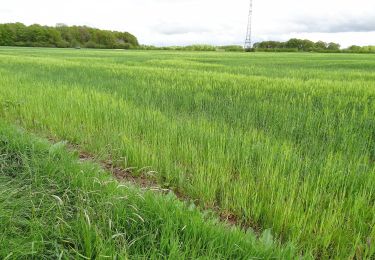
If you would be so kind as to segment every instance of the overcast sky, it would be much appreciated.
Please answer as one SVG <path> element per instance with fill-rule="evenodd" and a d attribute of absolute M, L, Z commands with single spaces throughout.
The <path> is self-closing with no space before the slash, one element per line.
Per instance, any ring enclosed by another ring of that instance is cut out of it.
<path fill-rule="evenodd" d="M 203 43 L 219 45 L 230 44 L 243 44 L 246 31 L 249 0 L 107 0 L 103 1 L 87 0 L 0 0 L 0 23 L 11 22 L 22 22 L 28 25 L 35 23 L 46 25 L 54 25 L 58 23 L 64 23 L 70 25 L 86 25 L 103 29 L 128 31 L 136 35 L 142 44 L 165 45 L 182 45 Z M 254 0 L 253 31 L 254 41 L 271 40 L 286 40 L 292 37 L 338 42 L 344 47 L 354 44 L 361 45 L 375 45 L 375 0 Z"/>

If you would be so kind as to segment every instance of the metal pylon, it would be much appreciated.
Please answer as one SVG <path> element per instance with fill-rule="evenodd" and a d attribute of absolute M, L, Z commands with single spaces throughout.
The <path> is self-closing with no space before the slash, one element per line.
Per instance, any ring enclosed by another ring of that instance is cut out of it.
<path fill-rule="evenodd" d="M 253 0 L 250 0 L 250 7 L 249 11 L 248 22 L 246 38 L 244 48 L 247 49 L 248 49 L 252 48 L 252 22 L 253 4 Z"/>

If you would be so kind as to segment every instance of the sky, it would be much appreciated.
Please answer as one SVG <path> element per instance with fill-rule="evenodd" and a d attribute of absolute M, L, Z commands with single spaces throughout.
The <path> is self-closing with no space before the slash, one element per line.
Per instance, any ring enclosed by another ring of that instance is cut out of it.
<path fill-rule="evenodd" d="M 107 0 L 103 1 L 89 0 L 32 0 L 0 0 L 0 23 L 15 22 L 21 22 L 28 25 L 35 23 L 54 26 L 57 22 L 69 25 L 86 25 L 102 29 L 126 31 L 134 34 L 142 44 L 161 46 L 199 44 L 227 45 L 234 44 L 243 45 L 246 33 L 249 0 Z M 291 38 L 298 38 L 340 43 L 343 48 L 352 45 L 375 45 L 375 0 L 253 0 L 253 42 L 268 40 L 287 40 Z"/>

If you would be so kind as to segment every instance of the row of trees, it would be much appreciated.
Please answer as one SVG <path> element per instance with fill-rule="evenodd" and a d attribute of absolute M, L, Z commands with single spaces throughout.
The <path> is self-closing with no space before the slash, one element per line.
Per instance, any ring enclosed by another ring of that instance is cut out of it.
<path fill-rule="evenodd" d="M 139 45 L 137 38 L 133 35 L 127 32 L 123 32 L 103 30 L 92 28 L 85 26 L 67 26 L 63 24 L 59 24 L 55 27 L 43 26 L 37 24 L 26 26 L 21 23 L 9 23 L 7 24 L 0 24 L 0 46 L 48 47 L 54 47 L 65 48 L 69 47 L 74 48 L 80 47 L 89 48 L 118 49 L 164 50 L 189 51 L 244 51 L 243 47 L 235 45 L 227 46 L 196 45 L 160 47 Z M 328 43 L 321 41 L 316 42 L 294 38 L 285 42 L 273 41 L 266 41 L 255 43 L 253 47 L 252 51 L 296 52 L 300 51 L 311 52 L 339 52 L 362 53 L 375 53 L 375 46 L 366 46 L 362 47 L 353 45 L 346 49 L 341 49 L 339 44 L 332 42 Z"/>
<path fill-rule="evenodd" d="M 43 26 L 37 24 L 26 26 L 21 23 L 10 23 L 6 24 L 0 24 L 0 46 L 13 46 L 36 47 L 55 47 L 64 48 L 71 47 L 75 48 L 79 47 L 94 48 L 102 48 L 109 49 L 120 48 L 125 49 L 134 48 L 139 46 L 137 38 L 133 35 L 127 32 L 122 32 L 103 30 L 92 28 L 85 26 L 67 26 L 63 24 L 60 24 L 55 27 Z"/>
<path fill-rule="evenodd" d="M 361 46 L 363 47 L 359 46 L 353 45 L 348 48 L 344 50 L 345 52 L 356 53 L 375 53 L 375 46 Z"/>
<path fill-rule="evenodd" d="M 180 51 L 216 51 L 216 47 L 211 45 L 203 45 L 196 44 L 198 45 L 180 46 L 167 46 L 159 47 L 151 45 L 142 45 L 137 48 L 137 49 L 142 50 L 161 50 Z"/>
<path fill-rule="evenodd" d="M 219 46 L 207 45 L 201 44 L 203 45 L 195 44 L 197 45 L 179 46 L 170 46 L 158 47 L 150 45 L 142 45 L 137 48 L 137 49 L 144 50 L 162 50 L 181 51 L 222 51 L 239 52 L 243 52 L 244 50 L 242 46 L 236 45 Z"/>
<path fill-rule="evenodd" d="M 340 45 L 336 43 L 330 42 L 332 43 L 327 43 L 322 41 L 314 42 L 309 40 L 305 40 L 293 38 L 285 42 L 273 41 L 265 41 L 254 44 L 253 48 L 256 50 L 278 50 L 283 51 L 281 50 L 290 51 L 316 51 L 320 52 L 325 51 L 332 51 L 330 52 L 340 51 Z"/>
<path fill-rule="evenodd" d="M 293 38 L 285 42 L 273 41 L 266 41 L 255 43 L 253 47 L 252 51 L 260 51 L 283 52 L 332 52 L 341 53 L 339 52 L 346 53 L 375 53 L 375 46 L 358 46 L 354 45 L 344 49 L 341 49 L 339 44 L 333 42 L 327 43 L 322 41 L 314 42 L 309 40 L 305 40 Z"/>
<path fill-rule="evenodd" d="M 314 42 L 308 40 L 292 39 L 286 42 L 271 41 L 267 41 L 255 43 L 252 49 L 246 50 L 241 46 L 237 45 L 220 46 L 206 45 L 173 46 L 159 47 L 148 45 L 142 45 L 136 48 L 142 50 L 160 50 L 183 51 L 215 51 L 238 52 L 248 51 L 263 52 L 319 52 L 342 53 L 375 53 L 375 46 L 364 46 L 362 47 L 353 45 L 348 48 L 344 49 L 340 49 L 340 45 L 336 43 L 326 43 L 322 41 Z"/>

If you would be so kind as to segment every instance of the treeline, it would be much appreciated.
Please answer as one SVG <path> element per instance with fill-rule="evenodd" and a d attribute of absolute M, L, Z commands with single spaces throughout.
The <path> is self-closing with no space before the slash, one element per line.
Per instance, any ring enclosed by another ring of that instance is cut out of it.
<path fill-rule="evenodd" d="M 260 52 L 308 52 L 331 53 L 375 53 L 375 46 L 364 46 L 362 47 L 353 45 L 348 48 L 342 49 L 340 45 L 336 43 L 332 42 L 328 43 L 321 41 L 315 42 L 308 40 L 295 39 L 291 39 L 287 42 L 271 41 L 267 41 L 259 42 L 254 44 L 253 48 L 249 49 L 245 49 L 241 46 L 237 45 L 222 46 L 204 45 L 175 46 L 158 47 L 150 45 L 141 45 L 136 49 L 143 50 L 159 50 L 182 51 L 218 51 L 241 52 L 247 51 Z"/>
<path fill-rule="evenodd" d="M 314 42 L 309 40 L 305 40 L 297 39 L 293 38 L 285 42 L 273 41 L 266 41 L 255 43 L 253 47 L 256 50 L 265 50 L 265 51 L 269 50 L 302 51 L 314 51 L 318 52 L 325 51 L 340 51 L 340 45 L 336 43 L 330 42 L 332 43 L 327 43 L 322 41 Z"/>
<path fill-rule="evenodd" d="M 28 26 L 21 23 L 10 23 L 6 24 L 0 24 L 0 46 L 12 46 L 35 47 L 42 47 L 75 48 L 82 47 L 87 48 L 118 49 L 127 49 L 139 47 L 138 39 L 133 35 L 127 32 L 123 32 L 103 30 L 92 28 L 85 26 L 67 26 L 63 24 L 60 24 L 55 27 L 43 26 L 36 24 Z"/>
<path fill-rule="evenodd" d="M 244 50 L 243 46 L 235 45 L 220 46 L 206 45 L 198 45 L 178 46 L 170 46 L 160 47 L 149 45 L 142 45 L 137 48 L 137 49 L 144 50 L 161 50 L 182 51 L 224 51 L 239 52 L 243 52 Z"/>
<path fill-rule="evenodd" d="M 341 53 L 375 53 L 375 46 L 366 46 L 362 47 L 353 45 L 345 49 L 341 49 L 339 44 L 333 42 L 327 43 L 322 41 L 314 42 L 309 40 L 305 40 L 293 38 L 285 42 L 273 41 L 266 41 L 255 43 L 251 51 L 255 51 L 262 52 L 260 51 L 269 52 L 318 52 Z"/>
<path fill-rule="evenodd" d="M 139 45 L 137 38 L 133 35 L 127 32 L 120 32 L 116 31 L 102 30 L 85 26 L 69 26 L 62 24 L 58 24 L 54 27 L 35 24 L 28 26 L 21 23 L 9 23 L 5 24 L 0 24 L 0 46 L 44 47 L 73 48 L 123 49 L 154 50 L 193 51 L 220 51 L 241 52 L 245 51 L 266 52 L 307 52 L 360 53 L 375 53 L 375 46 L 358 46 L 354 45 L 342 50 L 339 44 L 332 42 L 328 43 L 321 41 L 316 42 L 294 38 L 285 42 L 275 41 L 266 41 L 255 43 L 252 49 L 245 50 L 242 46 L 236 45 L 223 46 L 203 45 L 175 46 L 161 47 L 146 45 Z"/>
<path fill-rule="evenodd" d="M 348 48 L 342 51 L 345 51 L 343 52 L 356 53 L 375 53 L 375 46 L 359 46 L 353 45 Z"/>

